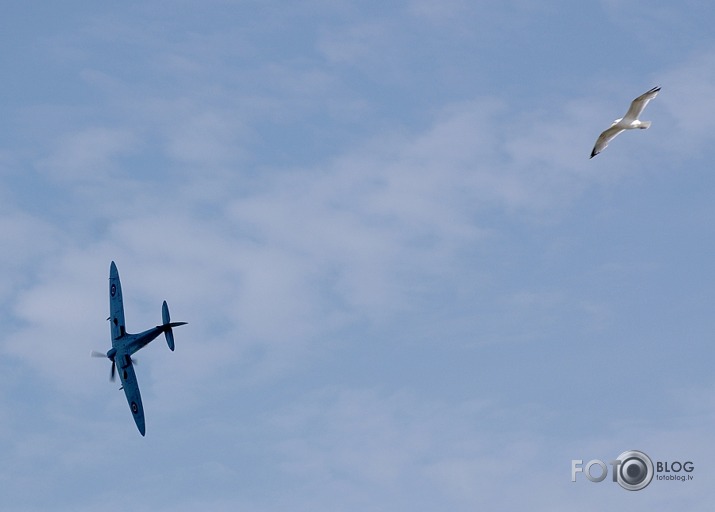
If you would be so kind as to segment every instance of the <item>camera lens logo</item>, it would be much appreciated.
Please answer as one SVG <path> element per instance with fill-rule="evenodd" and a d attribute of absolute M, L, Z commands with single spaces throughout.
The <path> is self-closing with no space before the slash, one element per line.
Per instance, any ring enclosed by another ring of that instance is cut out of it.
<path fill-rule="evenodd" d="M 612 482 L 616 482 L 624 489 L 631 491 L 637 491 L 643 489 L 649 485 L 655 476 L 654 465 L 650 457 L 643 452 L 636 450 L 629 450 L 622 453 L 614 460 L 610 461 Z M 608 476 L 609 471 L 607 463 L 599 459 L 590 460 L 585 465 L 582 459 L 573 459 L 571 463 L 571 481 L 576 482 L 577 474 L 581 473 L 590 481 L 596 483 L 604 481 Z M 658 472 L 668 463 L 658 462 Z M 686 465 L 677 462 L 678 471 Z M 689 468 L 685 471 L 692 472 L 692 463 L 687 463 Z M 671 463 L 671 467 L 675 468 L 677 463 Z M 678 475 L 674 475 L 671 479 L 676 480 Z M 685 481 L 685 475 L 679 479 Z M 693 478 L 688 474 L 688 480 Z M 658 479 L 662 479 L 659 474 Z"/>
<path fill-rule="evenodd" d="M 614 462 L 619 461 L 619 464 L 614 464 L 617 482 L 626 490 L 636 491 L 645 488 L 652 481 L 654 474 L 654 467 L 652 461 L 645 453 L 635 450 L 629 450 L 622 453 Z"/>

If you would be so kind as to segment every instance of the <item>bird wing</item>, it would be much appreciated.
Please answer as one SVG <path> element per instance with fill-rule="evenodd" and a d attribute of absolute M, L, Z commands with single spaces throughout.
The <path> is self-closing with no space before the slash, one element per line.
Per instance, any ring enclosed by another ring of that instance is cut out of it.
<path fill-rule="evenodd" d="M 633 100 L 628 110 L 623 119 L 632 120 L 638 119 L 643 110 L 650 100 L 656 97 L 661 88 L 660 86 L 655 87 Z"/>
<path fill-rule="evenodd" d="M 606 130 L 601 133 L 596 142 L 591 154 L 590 158 L 593 158 L 595 156 L 608 146 L 609 142 L 625 129 L 613 126 Z"/>

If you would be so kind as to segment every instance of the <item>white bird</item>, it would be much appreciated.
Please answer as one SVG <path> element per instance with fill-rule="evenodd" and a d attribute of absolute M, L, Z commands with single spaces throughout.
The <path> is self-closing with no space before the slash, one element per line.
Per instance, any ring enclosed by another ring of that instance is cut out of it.
<path fill-rule="evenodd" d="M 661 88 L 657 86 L 633 100 L 627 112 L 623 118 L 615 120 L 611 126 L 600 134 L 592 151 L 590 158 L 595 156 L 608 146 L 609 142 L 625 130 L 634 129 L 646 129 L 650 127 L 651 121 L 640 121 L 638 118 L 649 101 L 656 97 Z"/>

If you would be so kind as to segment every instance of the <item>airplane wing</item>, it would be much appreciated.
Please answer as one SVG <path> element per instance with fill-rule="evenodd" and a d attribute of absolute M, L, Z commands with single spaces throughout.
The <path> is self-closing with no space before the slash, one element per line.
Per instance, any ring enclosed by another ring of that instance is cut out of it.
<path fill-rule="evenodd" d="M 126 331 L 121 286 L 118 271 L 113 260 L 110 267 L 109 287 L 110 295 L 110 315 L 112 340 L 114 345 L 114 340 L 124 335 Z"/>
<path fill-rule="evenodd" d="M 122 354 L 120 359 L 119 353 L 117 356 L 117 368 L 122 384 L 126 398 L 135 421 L 136 425 L 142 436 L 145 436 L 145 418 L 138 384 L 133 366 L 130 357 L 126 354 Z"/>

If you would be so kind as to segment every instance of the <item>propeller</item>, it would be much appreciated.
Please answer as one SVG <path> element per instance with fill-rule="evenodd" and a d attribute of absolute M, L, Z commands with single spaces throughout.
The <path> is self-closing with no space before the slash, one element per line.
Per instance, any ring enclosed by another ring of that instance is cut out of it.
<path fill-rule="evenodd" d="M 91 350 L 91 357 L 102 358 L 109 358 L 112 363 L 110 374 L 110 381 L 114 382 L 115 378 L 116 368 L 116 364 L 114 358 L 114 354 L 112 354 L 110 358 L 109 352 L 105 354 L 94 350 Z"/>
<path fill-rule="evenodd" d="M 105 354 L 94 350 L 91 351 L 91 356 L 99 358 L 108 358 L 112 363 L 110 374 L 110 381 L 114 382 L 116 373 L 116 364 L 115 360 L 116 350 L 112 349 Z M 130 357 L 132 364 L 137 365 L 138 361 Z"/>

